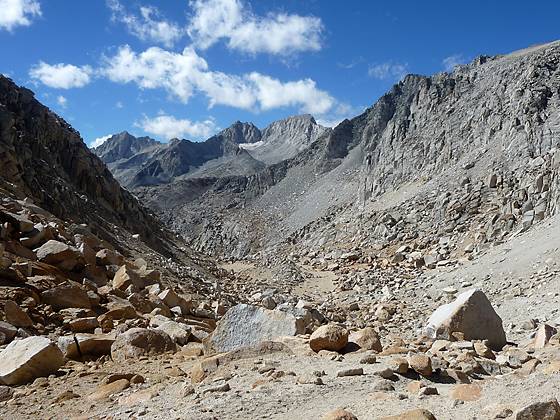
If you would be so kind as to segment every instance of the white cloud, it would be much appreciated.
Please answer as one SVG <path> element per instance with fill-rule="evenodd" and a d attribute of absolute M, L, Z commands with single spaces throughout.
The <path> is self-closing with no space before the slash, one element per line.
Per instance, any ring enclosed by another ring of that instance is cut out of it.
<path fill-rule="evenodd" d="M 125 7 L 117 0 L 107 0 L 107 6 L 111 9 L 113 21 L 123 23 L 131 34 L 144 41 L 151 41 L 159 43 L 167 47 L 172 47 L 180 38 L 186 34 L 176 23 L 165 20 L 161 15 L 157 8 L 149 6 L 141 6 L 139 16 L 133 14 L 126 11 Z"/>
<path fill-rule="evenodd" d="M 41 16 L 41 12 L 40 3 L 36 0 L 0 0 L 0 28 L 11 32 L 15 27 L 22 26 L 29 26 L 31 23 L 33 18 Z"/>
<path fill-rule="evenodd" d="M 368 74 L 369 76 L 380 80 L 391 79 L 395 79 L 399 80 L 403 78 L 408 72 L 408 64 L 394 63 L 389 61 L 384 63 L 373 65 L 369 67 Z"/>
<path fill-rule="evenodd" d="M 139 53 L 133 52 L 129 46 L 122 46 L 114 57 L 105 58 L 105 67 L 102 71 L 111 81 L 122 83 L 134 82 L 143 89 L 162 88 L 186 104 L 194 92 L 200 92 L 207 96 L 210 107 L 217 105 L 225 105 L 238 108 L 258 111 L 288 106 L 298 106 L 301 111 L 319 114 L 326 112 L 337 103 L 328 93 L 317 88 L 315 82 L 310 79 L 282 82 L 269 76 L 254 72 L 237 76 L 210 70 L 206 61 L 191 48 L 185 48 L 181 54 L 153 47 Z"/>
<path fill-rule="evenodd" d="M 197 47 L 205 49 L 222 39 L 226 39 L 228 48 L 239 51 L 254 54 L 262 52 L 278 55 L 288 55 L 304 51 L 316 51 L 321 49 L 321 35 L 323 28 L 321 19 L 311 16 L 304 16 L 282 13 L 270 13 L 265 17 L 257 16 L 243 4 L 241 0 L 192 0 L 190 5 L 194 12 L 188 27 L 188 33 Z"/>
<path fill-rule="evenodd" d="M 445 71 L 449 72 L 453 71 L 455 67 L 461 64 L 463 64 L 467 61 L 465 57 L 461 54 L 455 54 L 445 58 L 442 60 L 442 64 L 445 70 Z"/>
<path fill-rule="evenodd" d="M 120 101 L 118 101 L 115 103 L 115 107 L 118 109 L 120 109 L 124 108 L 124 104 Z"/>
<path fill-rule="evenodd" d="M 60 107 L 65 108 L 66 108 L 67 104 L 67 98 L 61 95 L 60 94 L 57 98 L 57 102 Z"/>
<path fill-rule="evenodd" d="M 90 145 L 90 148 L 95 148 L 101 145 L 107 141 L 107 140 L 113 136 L 112 134 L 104 136 L 95 139 Z"/>
<path fill-rule="evenodd" d="M 165 115 L 159 115 L 153 118 L 149 118 L 146 116 L 139 122 L 135 124 L 148 133 L 162 138 L 166 140 L 174 138 L 184 138 L 186 137 L 198 139 L 205 139 L 209 137 L 217 131 L 217 127 L 213 119 L 207 119 L 203 121 L 193 121 L 186 119 L 178 119 L 173 116 Z"/>
<path fill-rule="evenodd" d="M 41 61 L 38 65 L 32 67 L 29 74 L 35 81 L 39 81 L 45 85 L 52 88 L 66 89 L 82 87 L 88 84 L 91 79 L 92 69 L 88 66 L 84 66 L 80 67 L 69 64 L 59 63 L 61 64 L 50 65 Z"/>

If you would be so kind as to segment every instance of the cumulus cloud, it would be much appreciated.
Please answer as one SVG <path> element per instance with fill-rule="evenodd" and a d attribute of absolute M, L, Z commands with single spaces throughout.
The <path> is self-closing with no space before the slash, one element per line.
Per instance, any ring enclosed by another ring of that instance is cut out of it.
<path fill-rule="evenodd" d="M 463 64 L 467 61 L 465 57 L 461 54 L 455 54 L 445 58 L 442 60 L 442 64 L 445 70 L 445 71 L 449 72 L 453 71 L 456 66 Z"/>
<path fill-rule="evenodd" d="M 60 94 L 57 98 L 57 102 L 60 107 L 65 108 L 66 108 L 67 104 L 67 98 L 61 95 Z"/>
<path fill-rule="evenodd" d="M 19 26 L 29 26 L 31 23 L 33 18 L 41 16 L 41 12 L 40 3 L 36 0 L 0 0 L 0 29 L 10 31 Z"/>
<path fill-rule="evenodd" d="M 95 139 L 94 141 L 90 143 L 90 148 L 95 148 L 100 146 L 113 136 L 112 134 L 104 136 Z"/>
<path fill-rule="evenodd" d="M 239 0 L 193 0 L 189 3 L 193 12 L 188 28 L 189 35 L 197 47 L 205 49 L 222 39 L 226 39 L 228 48 L 250 54 L 267 53 L 278 55 L 289 55 L 304 51 L 316 51 L 321 49 L 321 34 L 323 30 L 322 20 L 316 17 L 282 13 L 270 13 L 264 17 L 256 15 Z"/>
<path fill-rule="evenodd" d="M 179 39 L 185 35 L 185 31 L 180 26 L 173 22 L 164 19 L 157 8 L 149 6 L 141 6 L 139 9 L 140 14 L 136 15 L 128 12 L 122 4 L 117 0 L 107 0 L 107 5 L 110 9 L 112 13 L 112 20 L 116 22 L 123 23 L 131 34 L 144 41 L 151 41 L 162 44 L 167 47 L 172 47 Z"/>
<path fill-rule="evenodd" d="M 135 124 L 146 132 L 167 140 L 174 138 L 185 138 L 204 139 L 209 137 L 217 131 L 217 127 L 213 119 L 208 119 L 201 121 L 192 121 L 188 119 L 178 119 L 173 116 L 163 114 L 152 118 L 146 116 L 139 122 Z"/>
<path fill-rule="evenodd" d="M 403 78 L 408 72 L 408 65 L 400 63 L 394 63 L 390 61 L 388 62 L 372 65 L 369 67 L 368 74 L 371 77 L 379 80 L 394 79 L 399 80 Z"/>
<path fill-rule="evenodd" d="M 102 72 L 112 81 L 122 83 L 135 83 L 143 89 L 162 88 L 186 104 L 195 92 L 200 92 L 208 98 L 210 107 L 217 105 L 224 105 L 238 108 L 258 111 L 288 106 L 297 106 L 304 112 L 319 114 L 327 112 L 336 102 L 328 93 L 317 88 L 316 83 L 311 79 L 283 82 L 266 75 L 255 72 L 241 75 L 233 75 L 210 70 L 207 62 L 190 47 L 184 49 L 182 53 L 170 52 L 157 47 L 152 47 L 140 53 L 136 53 L 128 46 L 122 46 L 114 57 L 105 57 L 105 66 Z"/>
<path fill-rule="evenodd" d="M 41 61 L 41 62 L 32 68 L 29 73 L 32 79 L 52 88 L 66 89 L 82 87 L 90 83 L 92 71 L 91 67 L 87 66 L 78 67 L 74 65 L 61 63 L 53 65 L 48 64 Z"/>

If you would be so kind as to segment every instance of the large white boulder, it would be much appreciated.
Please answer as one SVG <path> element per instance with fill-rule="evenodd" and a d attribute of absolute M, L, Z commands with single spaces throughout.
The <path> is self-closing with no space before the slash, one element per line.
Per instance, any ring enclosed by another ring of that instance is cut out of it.
<path fill-rule="evenodd" d="M 64 358 L 60 349 L 51 340 L 46 337 L 38 336 L 33 336 L 20 340 L 14 341 L 7 346 L 0 354 L 0 382 L 9 385 L 15 385 L 24 384 L 32 381 L 38 377 L 45 377 L 57 371 L 64 364 Z"/>
<path fill-rule="evenodd" d="M 203 340 L 206 353 L 225 352 L 245 347 L 253 346 L 266 341 L 270 341 L 283 336 L 293 336 L 304 332 L 304 327 L 301 321 L 294 316 L 285 312 L 276 310 L 270 310 L 251 305 L 239 304 L 229 309 L 224 316 L 217 324 L 216 328 L 210 336 Z"/>
<path fill-rule="evenodd" d="M 473 289 L 460 294 L 453 302 L 439 307 L 430 317 L 425 328 L 426 333 L 429 337 L 434 338 L 451 339 L 454 332 L 463 333 L 465 340 L 488 340 L 489 345 L 492 349 L 499 350 L 506 344 L 506 336 L 502 324 L 502 320 L 495 311 L 486 295 L 481 290 Z"/>

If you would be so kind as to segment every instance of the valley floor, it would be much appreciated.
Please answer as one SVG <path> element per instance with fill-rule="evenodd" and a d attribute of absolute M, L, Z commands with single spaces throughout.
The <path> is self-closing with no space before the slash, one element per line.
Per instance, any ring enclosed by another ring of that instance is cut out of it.
<path fill-rule="evenodd" d="M 392 360 L 407 354 L 378 354 L 374 364 L 363 364 L 363 359 L 371 353 L 357 352 L 340 355 L 330 352 L 317 355 L 310 350 L 305 337 L 284 340 L 291 352 L 273 351 L 245 358 L 242 353 L 237 359 L 221 365 L 200 383 L 192 385 L 188 374 L 201 359 L 199 346 L 189 345 L 178 353 L 134 360 L 125 364 L 115 363 L 107 358 L 85 364 L 72 362 L 64 367 L 65 376 L 51 377 L 17 389 L 13 399 L 1 408 L 2 418 L 96 418 L 215 419 L 315 419 L 336 408 L 344 407 L 360 419 L 374 419 L 418 408 L 428 409 L 439 419 L 485 419 L 502 418 L 531 403 L 560 398 L 560 349 L 557 345 L 538 350 L 532 355 L 540 360 L 540 364 L 474 380 L 468 385 L 449 384 L 440 376 L 421 378 L 410 374 L 393 376 L 388 380 L 382 378 L 384 368 L 391 366 Z M 415 307 L 414 299 L 421 297 L 427 314 L 439 305 L 435 298 L 445 288 L 465 289 L 476 286 L 484 290 L 504 322 L 508 339 L 523 347 L 531 339 L 531 319 L 535 324 L 560 322 L 560 222 L 554 217 L 504 244 L 495 247 L 479 258 L 452 269 L 435 269 L 412 281 L 410 286 L 392 291 L 396 299 L 411 308 Z M 311 296 L 318 301 L 335 290 L 336 274 L 303 266 L 307 279 L 292 290 L 299 296 Z M 236 262 L 222 265 L 264 286 L 273 278 L 270 270 L 245 262 Z M 144 383 L 126 385 L 125 389 L 115 388 L 105 396 L 98 385 L 113 374 L 139 374 L 145 379 Z M 401 323 L 401 336 L 411 340 L 418 332 L 403 325 L 424 324 L 425 319 L 405 319 L 417 313 L 404 311 L 400 316 L 412 324 Z M 425 386 L 437 388 L 437 395 L 418 395 L 419 379 Z M 337 372 L 362 368 L 363 374 L 339 377 Z M 355 292 L 347 290 L 340 299 L 348 299 Z M 395 334 L 398 323 L 394 321 L 390 331 Z"/>

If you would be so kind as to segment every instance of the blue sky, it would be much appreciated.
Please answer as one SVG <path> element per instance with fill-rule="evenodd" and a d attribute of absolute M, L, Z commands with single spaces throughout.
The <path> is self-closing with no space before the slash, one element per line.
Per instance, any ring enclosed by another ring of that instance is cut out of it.
<path fill-rule="evenodd" d="M 523 1 L 490 1 L 448 2 L 333 0 L 298 1 L 198 0 L 187 1 L 123 0 L 0 0 L 0 72 L 33 90 L 40 100 L 72 124 L 88 143 L 123 130 L 164 140 L 173 137 L 201 140 L 236 121 L 251 121 L 261 128 L 278 119 L 303 112 L 312 113 L 321 123 L 330 124 L 358 114 L 385 92 L 406 73 L 430 74 L 451 69 L 454 64 L 466 62 L 481 54 L 500 54 L 560 38 L 559 31 L 560 2 L 548 1 L 546 5 Z"/>

